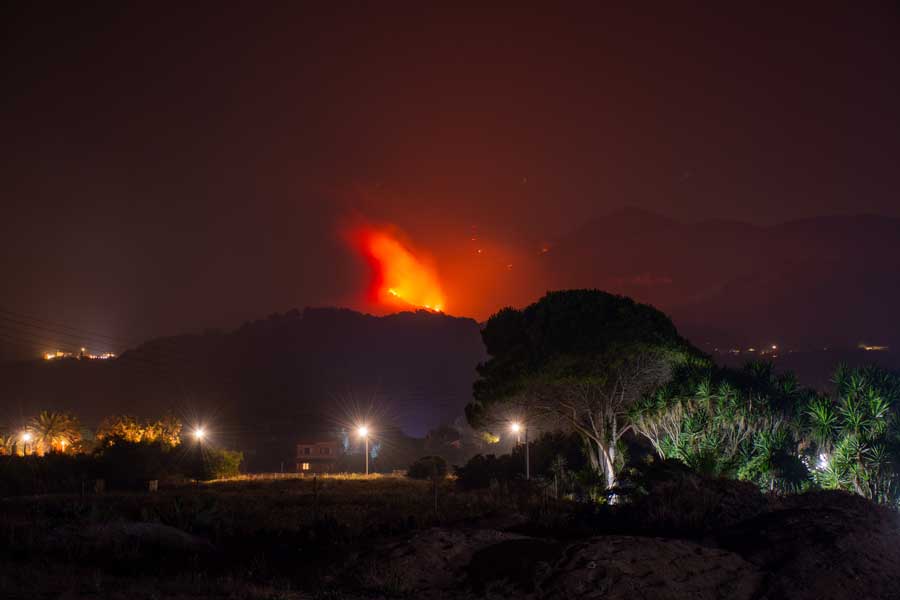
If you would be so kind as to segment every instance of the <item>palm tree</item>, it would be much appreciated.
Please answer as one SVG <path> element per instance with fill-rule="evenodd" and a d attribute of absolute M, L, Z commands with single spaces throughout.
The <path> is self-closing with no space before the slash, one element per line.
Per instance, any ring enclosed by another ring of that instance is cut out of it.
<path fill-rule="evenodd" d="M 27 430 L 33 437 L 33 443 L 38 455 L 42 455 L 48 451 L 54 451 L 65 452 L 81 440 L 78 419 L 68 414 L 49 411 L 42 411 L 38 416 L 30 421 Z"/>
<path fill-rule="evenodd" d="M 15 443 L 15 438 L 12 436 L 0 434 L 0 455 L 6 455 L 12 453 L 12 449 Z"/>

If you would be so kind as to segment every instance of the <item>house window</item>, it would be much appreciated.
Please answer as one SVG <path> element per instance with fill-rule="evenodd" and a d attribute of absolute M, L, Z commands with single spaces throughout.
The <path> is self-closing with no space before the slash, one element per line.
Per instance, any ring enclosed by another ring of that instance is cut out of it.
<path fill-rule="evenodd" d="M 310 455 L 311 451 L 311 448 L 309 447 L 304 447 L 303 450 L 303 454 L 306 455 Z"/>
<path fill-rule="evenodd" d="M 326 447 L 322 447 L 324 448 L 321 448 L 321 454 L 325 455 L 329 455 L 330 453 L 330 448 Z"/>
<path fill-rule="evenodd" d="M 302 462 L 301 469 L 304 471 L 308 471 L 310 468 L 310 463 L 304 462 L 303 464 Z"/>

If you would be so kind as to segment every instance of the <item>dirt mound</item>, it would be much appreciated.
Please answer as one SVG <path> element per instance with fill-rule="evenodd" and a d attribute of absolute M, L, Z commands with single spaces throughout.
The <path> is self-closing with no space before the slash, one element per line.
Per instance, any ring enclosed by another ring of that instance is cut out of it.
<path fill-rule="evenodd" d="M 364 589 L 391 594 L 413 594 L 418 598 L 445 598 L 448 590 L 459 589 L 466 580 L 466 569 L 477 551 L 506 542 L 529 539 L 524 536 L 487 529 L 460 529 L 432 528 L 416 534 L 410 538 L 393 542 L 375 549 L 372 554 L 358 561 L 357 578 Z"/>
<path fill-rule="evenodd" d="M 785 498 L 776 509 L 739 524 L 718 537 L 720 546 L 737 553 L 767 573 L 766 596 L 767 600 L 860 599 L 900 599 L 900 519 L 896 513 L 873 504 L 861 497 L 841 492 L 823 491 Z"/>
<path fill-rule="evenodd" d="M 571 599 L 637 600 L 641 599 L 668 600 L 680 600 L 684 599 L 707 600 L 731 599 L 738 600 L 756 598 L 763 576 L 755 567 L 735 554 L 681 540 L 624 536 L 606 536 L 570 546 L 547 579 L 539 585 L 541 598 L 558 600 Z"/>
<path fill-rule="evenodd" d="M 516 592 L 534 592 L 538 582 L 549 574 L 554 565 L 562 556 L 564 545 L 542 539 L 513 539 L 489 546 L 475 552 L 467 568 L 467 583 L 475 592 L 482 593 L 491 588 L 505 588 L 517 597 Z"/>
<path fill-rule="evenodd" d="M 768 509 L 767 499 L 760 492 L 757 486 L 749 482 L 702 476 L 690 470 L 678 461 L 658 461 L 629 470 L 626 474 L 623 486 L 633 500 L 621 508 L 622 516 L 628 523 L 629 530 L 619 533 L 640 533 L 646 535 L 669 537 L 701 538 L 712 532 L 717 532 L 760 514 Z"/>

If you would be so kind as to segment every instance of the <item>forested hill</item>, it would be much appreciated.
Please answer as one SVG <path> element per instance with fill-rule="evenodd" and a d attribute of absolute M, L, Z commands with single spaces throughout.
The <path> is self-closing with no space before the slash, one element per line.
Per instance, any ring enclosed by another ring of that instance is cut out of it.
<path fill-rule="evenodd" d="M 11 423 L 45 409 L 73 411 L 88 426 L 106 415 L 123 413 L 153 416 L 170 409 L 187 422 L 203 420 L 228 444 L 274 456 L 287 451 L 297 437 L 316 434 L 347 423 L 358 412 L 374 404 L 383 423 L 401 427 L 406 433 L 421 436 L 430 428 L 458 417 L 469 399 L 476 366 L 485 356 L 476 321 L 421 311 L 377 317 L 344 309 L 306 308 L 248 323 L 233 332 L 186 335 L 152 340 L 109 361 L 81 361 L 73 359 L 11 363 L 0 366 L 0 388 L 3 394 L 2 422 Z"/>

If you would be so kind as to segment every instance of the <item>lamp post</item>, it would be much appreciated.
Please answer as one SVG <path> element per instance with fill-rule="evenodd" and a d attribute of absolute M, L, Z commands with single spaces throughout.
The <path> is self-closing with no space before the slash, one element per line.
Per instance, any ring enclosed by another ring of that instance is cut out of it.
<path fill-rule="evenodd" d="M 194 437 L 198 443 L 202 443 L 203 440 L 206 434 L 204 429 L 201 427 L 196 427 L 192 432 Z"/>
<path fill-rule="evenodd" d="M 202 446 L 203 440 L 205 439 L 206 433 L 202 426 L 196 426 L 192 432 L 193 437 L 197 443 L 200 460 L 200 468 L 202 473 L 204 468 L 204 460 Z M 198 485 L 199 483 L 199 478 L 198 479 Z M 202 474 L 200 476 L 202 479 Z"/>
<path fill-rule="evenodd" d="M 530 463 L 528 439 L 528 430 L 527 426 L 524 426 L 517 422 L 513 422 L 511 425 L 512 432 L 516 434 L 517 445 L 521 443 L 520 438 L 520 432 L 524 430 L 525 448 L 525 462 L 526 480 L 530 480 Z"/>
<path fill-rule="evenodd" d="M 23 455 L 28 455 L 28 445 L 33 441 L 33 436 L 31 432 L 25 431 L 20 436 L 23 443 Z"/>
<path fill-rule="evenodd" d="M 368 475 L 369 473 L 369 460 L 368 437 L 369 431 L 367 426 L 359 426 L 358 431 L 359 435 L 364 438 L 365 446 L 365 474 Z"/>

